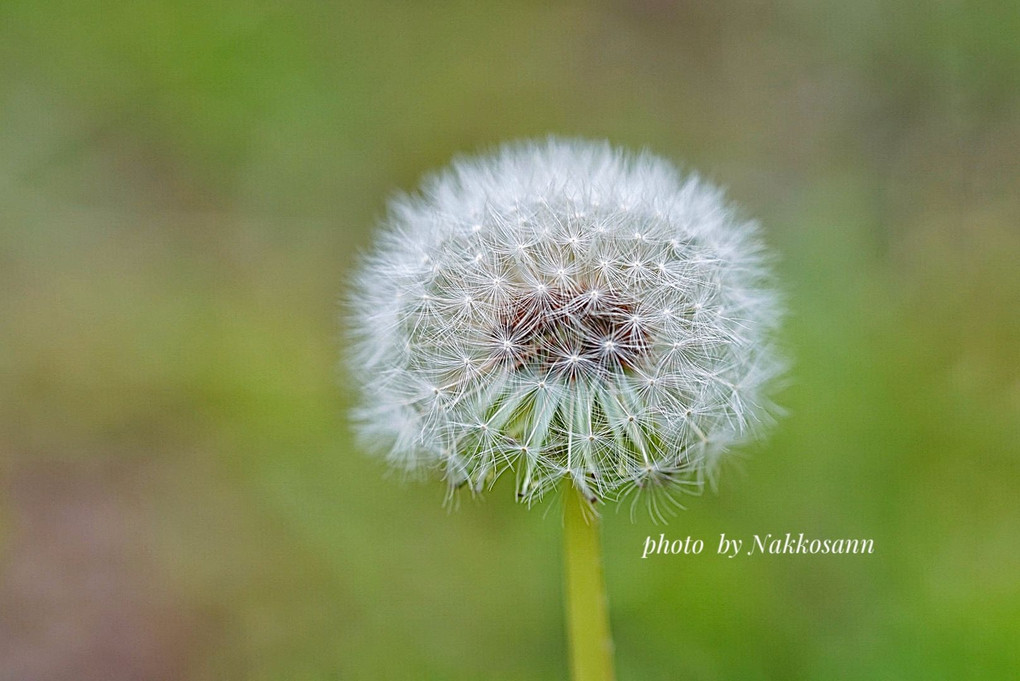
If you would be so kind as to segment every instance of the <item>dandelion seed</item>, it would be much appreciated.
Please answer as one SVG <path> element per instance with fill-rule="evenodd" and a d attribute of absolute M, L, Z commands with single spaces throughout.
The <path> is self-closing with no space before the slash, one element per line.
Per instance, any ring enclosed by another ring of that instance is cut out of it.
<path fill-rule="evenodd" d="M 761 434 L 774 413 L 768 390 L 783 367 L 773 342 L 782 311 L 772 286 L 768 256 L 753 224 L 737 218 L 719 190 L 695 177 L 683 177 L 667 162 L 650 154 L 632 155 L 603 144 L 553 139 L 505 146 L 491 155 L 464 159 L 426 180 L 420 193 L 394 200 L 374 250 L 364 258 L 350 290 L 350 363 L 362 393 L 356 417 L 364 443 L 403 470 L 443 475 L 452 488 L 481 489 L 512 468 L 520 500 L 534 501 L 567 479 L 588 498 L 605 499 L 655 492 L 648 504 L 655 516 L 676 505 L 664 490 L 688 490 L 714 478 L 725 451 Z"/>

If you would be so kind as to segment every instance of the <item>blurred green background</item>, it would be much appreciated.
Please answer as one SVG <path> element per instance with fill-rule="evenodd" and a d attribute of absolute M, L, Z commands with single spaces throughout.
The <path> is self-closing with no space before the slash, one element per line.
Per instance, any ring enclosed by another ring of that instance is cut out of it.
<path fill-rule="evenodd" d="M 554 504 L 526 510 L 505 486 L 450 513 L 441 506 L 442 484 L 404 484 L 353 446 L 344 418 L 350 395 L 339 369 L 338 298 L 358 250 L 367 247 L 387 197 L 458 154 L 553 131 L 653 149 L 725 185 L 779 253 L 791 310 L 785 340 L 797 364 L 781 400 L 790 412 L 774 436 L 665 527 L 609 511 L 603 533 L 620 679 L 1015 679 L 1020 623 L 1020 15 L 1015 2 L 812 2 L 378 3 L 2 0 L 0 15 L 0 680 L 110 679 L 563 679 L 567 670 L 560 595 L 559 514 Z M 788 532 L 874 538 L 874 556 L 725 559 L 711 555 L 719 537 Z M 704 538 L 703 556 L 640 559 L 644 537 Z"/>

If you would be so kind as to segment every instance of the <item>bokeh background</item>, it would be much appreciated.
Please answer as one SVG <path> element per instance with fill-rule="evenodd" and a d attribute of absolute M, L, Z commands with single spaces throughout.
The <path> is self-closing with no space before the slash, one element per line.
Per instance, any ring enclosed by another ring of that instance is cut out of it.
<path fill-rule="evenodd" d="M 781 400 L 790 412 L 774 436 L 664 528 L 625 511 L 606 516 L 607 574 L 621 679 L 1015 679 L 1020 612 L 1020 16 L 1013 0 L 553 3 L 74 0 L 2 0 L 0 8 L 0 674 L 3 681 L 158 679 L 562 679 L 567 671 L 561 612 L 559 515 L 553 503 L 528 511 L 503 487 L 450 513 L 441 506 L 442 484 L 404 484 L 353 446 L 344 415 L 351 396 L 340 371 L 339 294 L 388 197 L 454 156 L 515 138 L 559 133 L 653 149 L 725 185 L 777 251 L 792 313 L 783 338 L 797 364 Z M 718 537 L 787 532 L 874 538 L 874 556 L 723 559 L 711 555 Z M 705 539 L 705 556 L 640 560 L 643 539 L 660 534 Z"/>

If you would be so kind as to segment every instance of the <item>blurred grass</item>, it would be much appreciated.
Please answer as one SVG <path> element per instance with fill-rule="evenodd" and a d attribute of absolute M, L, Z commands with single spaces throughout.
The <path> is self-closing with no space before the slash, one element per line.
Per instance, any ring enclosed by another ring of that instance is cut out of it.
<path fill-rule="evenodd" d="M 195 679 L 556 679 L 566 667 L 560 608 L 557 513 L 517 507 L 503 488 L 448 515 L 438 485 L 402 485 L 353 448 L 343 420 L 348 395 L 339 372 L 338 298 L 356 249 L 365 247 L 387 196 L 458 153 L 527 135 L 580 134 L 654 149 L 722 181 L 779 250 L 792 313 L 786 339 L 797 366 L 783 400 L 791 412 L 773 439 L 666 528 L 612 513 L 606 523 L 607 568 L 621 679 L 1006 678 L 1016 669 L 1015 636 L 1020 627 L 1020 531 L 1015 486 L 1020 470 L 1020 96 L 1020 16 L 1009 2 L 911 3 L 522 3 L 511 10 L 468 3 L 7 2 L 0 7 L 0 443 L 7 471 L 53 460 L 151 461 L 161 472 L 148 488 L 150 552 L 179 608 L 195 615 L 204 636 L 187 655 Z M 875 538 L 876 556 L 857 559 L 639 559 L 645 535 L 713 537 L 787 531 Z"/>

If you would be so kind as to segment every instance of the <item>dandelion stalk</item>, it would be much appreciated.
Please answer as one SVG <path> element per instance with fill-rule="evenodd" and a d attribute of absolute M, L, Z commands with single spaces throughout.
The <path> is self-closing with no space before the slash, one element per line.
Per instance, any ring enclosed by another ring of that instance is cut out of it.
<path fill-rule="evenodd" d="M 588 501 L 570 486 L 566 493 L 564 513 L 564 555 L 566 612 L 572 681 L 610 681 L 614 680 L 613 649 L 606 592 L 602 564 L 599 517 L 592 511 Z"/>

